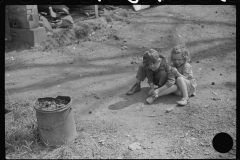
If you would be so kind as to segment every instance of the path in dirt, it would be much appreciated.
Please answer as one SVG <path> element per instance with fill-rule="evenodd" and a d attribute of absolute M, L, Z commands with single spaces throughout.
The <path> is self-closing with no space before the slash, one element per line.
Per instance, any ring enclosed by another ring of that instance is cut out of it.
<path fill-rule="evenodd" d="M 88 134 L 94 137 L 92 142 L 86 135 L 87 142 L 80 143 L 95 148 L 98 155 L 93 156 L 88 149 L 84 148 L 86 152 L 81 154 L 81 158 L 105 158 L 107 153 L 110 158 L 229 158 L 235 158 L 235 150 L 225 154 L 220 154 L 213 149 L 211 142 L 214 135 L 220 132 L 226 132 L 236 139 L 236 15 L 236 9 L 232 6 L 164 6 L 160 5 L 134 13 L 123 21 L 108 22 L 115 29 L 114 38 L 103 41 L 88 41 L 73 45 L 67 46 L 64 50 L 60 49 L 46 52 L 41 52 L 29 50 L 5 52 L 5 87 L 9 93 L 11 98 L 17 100 L 28 100 L 32 102 L 40 97 L 64 95 L 72 97 L 75 118 L 80 135 Z M 154 48 L 168 57 L 172 47 L 181 42 L 185 42 L 191 54 L 193 71 L 198 84 L 197 96 L 190 99 L 190 104 L 184 107 L 177 107 L 175 102 L 182 98 L 172 95 L 164 96 L 155 101 L 152 105 L 147 105 L 145 102 L 149 88 L 146 79 L 142 84 L 142 91 L 130 96 L 124 94 L 134 84 L 136 72 L 141 62 L 143 52 L 150 48 Z M 138 142 L 142 145 L 140 150 L 130 151 L 127 147 L 134 142 Z M 92 128 L 101 126 L 107 128 L 106 132 L 95 133 Z M 114 142 L 120 151 L 115 151 L 108 146 Z M 96 141 L 102 138 L 105 140 L 105 145 L 99 145 Z M 93 37 L 102 36 L 101 31 L 96 31 Z M 168 113 L 164 112 L 170 107 L 174 107 L 173 111 Z M 120 48 L 127 45 L 126 49 Z M 83 148 L 79 145 L 76 149 Z"/>

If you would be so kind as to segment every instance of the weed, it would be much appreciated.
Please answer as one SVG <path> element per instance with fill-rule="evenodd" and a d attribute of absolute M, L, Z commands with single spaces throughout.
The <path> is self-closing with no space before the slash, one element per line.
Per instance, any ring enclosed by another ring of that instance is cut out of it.
<path fill-rule="evenodd" d="M 7 107 L 12 111 L 13 115 L 12 121 L 7 125 L 5 125 L 5 148 L 6 158 L 30 158 L 34 157 L 35 154 L 40 154 L 38 153 L 42 151 L 46 148 L 40 144 L 40 140 L 37 129 L 36 117 L 35 114 L 34 109 L 30 103 L 28 102 L 13 102 L 12 104 Z"/>

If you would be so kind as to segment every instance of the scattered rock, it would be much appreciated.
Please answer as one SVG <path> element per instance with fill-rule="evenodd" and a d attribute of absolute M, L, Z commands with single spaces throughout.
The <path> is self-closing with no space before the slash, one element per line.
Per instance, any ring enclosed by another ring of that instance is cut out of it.
<path fill-rule="evenodd" d="M 220 76 L 222 75 L 221 73 Z"/>
<path fill-rule="evenodd" d="M 215 92 L 211 92 L 215 95 L 219 95 Z"/>
<path fill-rule="evenodd" d="M 171 108 L 166 109 L 166 113 L 170 112 L 174 110 L 174 107 L 169 107 Z"/>
<path fill-rule="evenodd" d="M 199 61 L 196 61 L 196 63 L 199 63 Z"/>
<path fill-rule="evenodd" d="M 210 83 L 213 85 L 215 85 L 215 82 Z"/>
<path fill-rule="evenodd" d="M 160 121 L 159 123 L 158 121 L 158 125 L 161 125 Z"/>
<path fill-rule="evenodd" d="M 139 142 L 135 142 L 131 144 L 127 147 L 131 150 L 132 150 L 132 151 L 141 149 L 141 146 Z"/>
<path fill-rule="evenodd" d="M 122 46 L 121 49 L 123 50 L 129 48 L 126 46 Z"/>
<path fill-rule="evenodd" d="M 112 28 L 112 25 L 108 24 L 107 27 L 108 28 Z"/>
<path fill-rule="evenodd" d="M 213 100 L 223 100 L 220 98 L 210 98 Z"/>
<path fill-rule="evenodd" d="M 96 95 L 94 95 L 95 100 L 96 99 L 101 99 Z"/>
<path fill-rule="evenodd" d="M 130 64 L 134 64 L 133 60 Z"/>
<path fill-rule="evenodd" d="M 216 69 L 213 68 L 210 70 L 214 71 Z"/>
<path fill-rule="evenodd" d="M 147 147 L 143 146 L 143 149 L 151 149 L 153 147 Z"/>
<path fill-rule="evenodd" d="M 92 114 L 92 111 L 89 111 L 89 114 Z"/>
<path fill-rule="evenodd" d="M 209 155 L 209 153 L 208 152 L 204 152 L 204 155 Z"/>
<path fill-rule="evenodd" d="M 102 140 L 98 141 L 99 145 L 102 145 L 100 146 L 104 145 L 104 141 L 106 140 Z"/>
<path fill-rule="evenodd" d="M 120 40 L 118 36 L 114 35 L 113 38 L 116 40 Z"/>

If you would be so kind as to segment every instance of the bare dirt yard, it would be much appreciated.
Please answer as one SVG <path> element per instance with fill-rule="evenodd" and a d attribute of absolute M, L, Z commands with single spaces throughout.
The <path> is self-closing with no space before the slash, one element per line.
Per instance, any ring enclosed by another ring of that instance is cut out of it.
<path fill-rule="evenodd" d="M 30 145 L 29 149 L 17 158 L 117 158 L 121 159 L 150 158 L 170 159 L 175 158 L 211 158 L 231 159 L 236 158 L 236 7 L 224 5 L 219 6 L 203 5 L 194 6 L 190 5 L 159 5 L 136 12 L 130 7 L 124 7 L 111 11 L 105 11 L 104 15 L 97 19 L 76 22 L 73 28 L 55 29 L 53 33 L 48 33 L 48 39 L 39 46 L 30 48 L 25 44 L 5 42 L 5 85 L 6 91 L 5 98 L 6 102 L 17 101 L 28 101 L 32 105 L 37 98 L 48 97 L 55 97 L 59 95 L 72 97 L 72 106 L 77 127 L 78 136 L 74 142 L 60 149 L 53 150 L 31 157 L 34 148 Z M 142 55 L 147 49 L 154 48 L 168 58 L 172 47 L 181 42 L 185 42 L 191 54 L 191 63 L 197 83 L 197 95 L 190 98 L 189 105 L 180 108 L 175 103 L 182 98 L 174 95 L 162 96 L 151 105 L 146 104 L 147 93 L 149 88 L 146 79 L 141 86 L 143 90 L 129 97 L 125 94 L 135 82 L 135 78 L 138 67 L 142 62 Z M 233 149 L 227 153 L 219 153 L 212 147 L 212 139 L 219 132 L 226 132 L 234 139 Z M 6 154 L 9 158 L 13 157 L 7 149 L 12 147 L 6 144 Z M 165 112 L 169 107 L 175 107 L 171 112 Z M 134 145 L 133 151 L 128 147 Z"/>

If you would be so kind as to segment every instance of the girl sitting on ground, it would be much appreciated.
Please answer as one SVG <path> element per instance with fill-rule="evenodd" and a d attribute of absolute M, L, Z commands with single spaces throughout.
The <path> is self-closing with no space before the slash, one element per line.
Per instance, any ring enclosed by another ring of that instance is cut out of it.
<path fill-rule="evenodd" d="M 179 101 L 177 101 L 177 104 L 182 105 L 187 105 L 189 100 L 189 96 L 195 96 L 196 94 L 196 88 L 197 84 L 195 79 L 193 76 L 192 68 L 190 64 L 189 65 L 190 58 L 189 53 L 186 49 L 186 47 L 182 45 L 177 45 L 179 46 L 174 47 L 172 51 L 170 57 L 171 55 L 172 68 L 171 70 L 175 77 L 176 81 L 176 83 L 170 87 L 169 88 L 161 87 L 155 90 L 153 95 L 146 100 L 149 104 L 153 103 L 153 101 L 158 98 L 157 97 L 173 93 L 176 95 L 184 97 Z"/>

